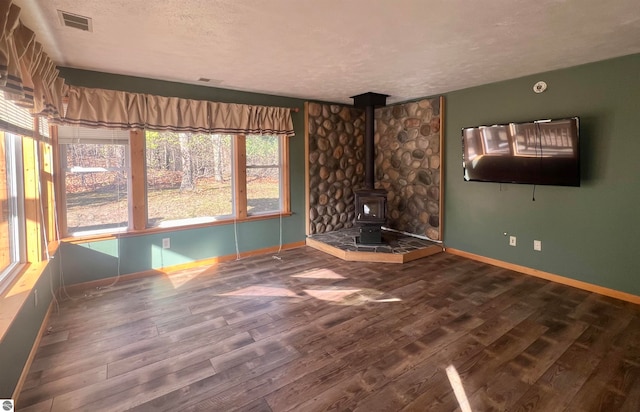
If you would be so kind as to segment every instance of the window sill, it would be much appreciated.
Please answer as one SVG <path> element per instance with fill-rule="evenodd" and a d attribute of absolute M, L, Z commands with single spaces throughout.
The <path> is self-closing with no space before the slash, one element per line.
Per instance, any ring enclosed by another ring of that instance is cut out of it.
<path fill-rule="evenodd" d="M 40 277 L 47 265 L 48 261 L 38 262 L 39 263 L 24 264 L 13 283 L 4 291 L 0 297 L 0 342 L 4 339 L 6 333 L 10 328 L 12 324 L 19 312 L 23 307 Z"/>
<path fill-rule="evenodd" d="M 4 338 L 6 333 L 10 328 L 17 315 L 24 305 L 47 266 L 49 262 L 45 260 L 41 262 L 23 264 L 12 283 L 0 294 L 0 343 Z M 48 249 L 49 255 L 53 256 L 56 252 L 60 242 L 51 242 Z"/>
<path fill-rule="evenodd" d="M 231 217 L 208 222 L 164 227 L 151 227 L 140 230 L 133 230 L 117 232 L 94 234 L 93 235 L 87 234 L 80 236 L 69 236 L 61 240 L 64 242 L 75 244 L 83 243 L 93 241 L 113 239 L 117 238 L 139 236 L 170 232 L 203 228 L 255 221 L 273 219 L 277 219 L 292 216 L 292 212 L 278 212 L 274 213 L 268 213 L 253 215 L 240 219 L 235 219 Z"/>

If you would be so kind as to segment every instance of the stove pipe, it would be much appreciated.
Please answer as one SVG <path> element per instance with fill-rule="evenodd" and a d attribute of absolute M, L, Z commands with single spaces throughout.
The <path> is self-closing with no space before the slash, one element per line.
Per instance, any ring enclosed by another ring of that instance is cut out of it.
<path fill-rule="evenodd" d="M 374 189 L 375 185 L 375 173 L 374 166 L 375 160 L 374 131 L 375 125 L 374 110 L 376 106 L 385 106 L 388 95 L 369 92 L 362 94 L 350 97 L 354 100 L 354 107 L 365 108 L 365 134 L 364 138 L 365 142 L 365 187 L 368 189 Z"/>

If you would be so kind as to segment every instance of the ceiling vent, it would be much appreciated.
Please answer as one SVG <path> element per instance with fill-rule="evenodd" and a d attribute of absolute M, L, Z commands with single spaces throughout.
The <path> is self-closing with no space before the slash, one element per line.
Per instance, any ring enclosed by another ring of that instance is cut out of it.
<path fill-rule="evenodd" d="M 213 86 L 217 86 L 221 85 L 223 81 L 218 79 L 213 79 L 202 77 L 201 77 L 196 81 L 203 83 L 208 83 Z"/>
<path fill-rule="evenodd" d="M 68 27 L 82 30 L 92 32 L 92 19 L 87 17 L 75 14 L 60 10 L 57 10 L 61 24 L 66 27 Z"/>

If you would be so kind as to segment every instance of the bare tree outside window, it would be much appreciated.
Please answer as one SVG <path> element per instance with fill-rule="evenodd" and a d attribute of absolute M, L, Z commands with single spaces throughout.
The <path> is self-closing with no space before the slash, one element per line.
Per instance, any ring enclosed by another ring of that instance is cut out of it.
<path fill-rule="evenodd" d="M 233 135 L 216 135 L 146 131 L 147 190 L 148 226 L 160 226 L 184 223 L 192 223 L 212 221 L 218 217 L 233 215 L 232 161 L 233 153 L 232 145 Z"/>
<path fill-rule="evenodd" d="M 122 228 L 126 229 L 128 225 L 128 144 L 81 143 L 79 144 L 61 144 L 61 156 L 65 172 L 65 191 L 67 222 L 67 228 L 69 233 L 87 232 Z"/>
<path fill-rule="evenodd" d="M 271 135 L 237 135 L 185 133 L 145 131 L 145 152 L 130 151 L 131 132 L 58 126 L 62 170 L 65 170 L 63 203 L 66 220 L 66 234 L 74 235 L 128 230 L 131 198 L 136 195 L 129 192 L 130 166 L 129 156 L 135 156 L 134 163 L 138 171 L 143 162 L 146 184 L 143 192 L 138 191 L 134 201 L 141 205 L 145 201 L 147 227 L 173 227 L 218 221 L 279 212 L 286 208 L 283 192 L 287 190 L 282 156 L 286 152 L 287 140 Z M 234 177 L 237 170 L 246 175 L 246 179 Z"/>

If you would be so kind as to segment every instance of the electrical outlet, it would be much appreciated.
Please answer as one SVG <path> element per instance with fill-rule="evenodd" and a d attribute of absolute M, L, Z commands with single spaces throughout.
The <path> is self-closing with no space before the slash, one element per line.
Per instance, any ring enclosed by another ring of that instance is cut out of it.
<path fill-rule="evenodd" d="M 542 247 L 541 245 L 541 241 L 539 240 L 534 240 L 533 247 L 535 251 L 541 251 Z"/>
<path fill-rule="evenodd" d="M 162 248 L 165 249 L 169 249 L 170 247 L 170 238 L 163 238 L 162 241 Z"/>
<path fill-rule="evenodd" d="M 515 248 L 516 244 L 516 236 L 510 236 L 509 239 L 509 244 L 510 246 L 514 246 Z"/>

